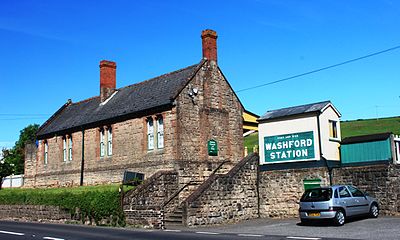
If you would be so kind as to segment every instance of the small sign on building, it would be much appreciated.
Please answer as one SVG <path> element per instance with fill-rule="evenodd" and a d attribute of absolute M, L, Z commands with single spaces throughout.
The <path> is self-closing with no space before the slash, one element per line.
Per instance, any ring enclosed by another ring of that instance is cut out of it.
<path fill-rule="evenodd" d="M 212 139 L 210 140 L 209 140 L 207 145 L 208 147 L 208 155 L 211 156 L 217 156 L 218 154 L 218 146 L 217 141 L 216 141 Z"/>

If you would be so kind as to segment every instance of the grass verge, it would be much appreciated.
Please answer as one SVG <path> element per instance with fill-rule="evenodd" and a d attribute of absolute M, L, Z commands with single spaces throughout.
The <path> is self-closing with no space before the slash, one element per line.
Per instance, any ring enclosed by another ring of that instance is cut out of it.
<path fill-rule="evenodd" d="M 75 214 L 78 212 L 82 221 L 89 220 L 99 225 L 102 219 L 109 219 L 108 224 L 114 226 L 125 226 L 125 219 L 120 200 L 119 185 L 106 185 L 104 186 L 90 186 L 66 188 L 31 189 L 4 189 L 0 190 L 0 205 L 45 205 L 58 206 L 66 210 L 70 211 L 71 214 Z"/>

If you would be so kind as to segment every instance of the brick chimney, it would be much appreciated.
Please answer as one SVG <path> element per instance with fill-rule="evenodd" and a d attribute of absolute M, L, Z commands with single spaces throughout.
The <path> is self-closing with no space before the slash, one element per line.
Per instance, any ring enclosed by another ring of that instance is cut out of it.
<path fill-rule="evenodd" d="M 99 65 L 100 69 L 100 96 L 101 102 L 103 102 L 109 97 L 112 95 L 116 88 L 116 63 L 111 61 L 103 60 L 102 60 Z"/>
<path fill-rule="evenodd" d="M 217 62 L 217 47 L 216 43 L 217 37 L 217 33 L 213 30 L 207 29 L 202 31 L 202 36 L 201 34 L 202 42 L 202 46 L 203 58 L 207 58 L 208 60 L 212 60 Z"/>

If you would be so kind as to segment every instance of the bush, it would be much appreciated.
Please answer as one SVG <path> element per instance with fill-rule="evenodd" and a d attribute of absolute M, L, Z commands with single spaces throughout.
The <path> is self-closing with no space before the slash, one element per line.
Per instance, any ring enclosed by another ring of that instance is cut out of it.
<path fill-rule="evenodd" d="M 115 226 L 125 226 L 125 219 L 120 200 L 119 187 L 116 185 L 108 185 L 106 186 L 94 186 L 67 188 L 47 189 L 4 189 L 0 191 L 0 205 L 45 205 L 58 206 L 71 212 L 71 216 L 79 212 L 81 221 L 89 220 L 99 225 L 102 219 L 110 219 L 109 224 Z"/>

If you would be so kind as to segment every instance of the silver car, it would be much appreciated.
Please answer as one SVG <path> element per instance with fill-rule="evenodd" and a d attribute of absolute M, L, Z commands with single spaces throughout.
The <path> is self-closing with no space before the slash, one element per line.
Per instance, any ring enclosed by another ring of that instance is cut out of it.
<path fill-rule="evenodd" d="M 361 215 L 368 215 L 373 218 L 377 218 L 379 214 L 379 206 L 377 200 L 365 194 L 353 186 L 347 185 L 337 185 L 329 187 L 314 188 L 305 191 L 300 200 L 299 216 L 302 223 L 306 223 L 312 220 L 332 219 L 335 225 L 340 226 L 344 224 L 346 220 L 346 218 Z"/>

